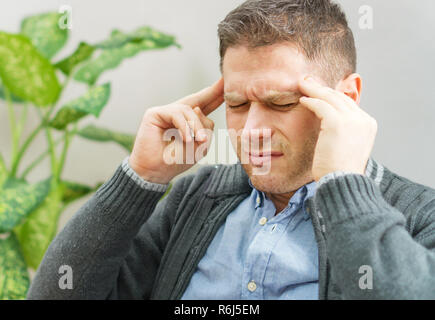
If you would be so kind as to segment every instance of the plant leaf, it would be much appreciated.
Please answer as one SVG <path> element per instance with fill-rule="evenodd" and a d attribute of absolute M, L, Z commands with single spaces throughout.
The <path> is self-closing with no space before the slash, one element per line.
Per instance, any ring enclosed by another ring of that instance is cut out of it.
<path fill-rule="evenodd" d="M 118 48 L 129 42 L 140 42 L 144 40 L 150 40 L 156 43 L 160 46 L 166 46 L 175 45 L 178 47 L 182 47 L 176 43 L 176 40 L 174 36 L 160 32 L 148 26 L 143 26 L 130 33 L 125 33 L 119 30 L 113 30 L 108 40 L 106 40 L 100 43 L 95 45 L 95 47 L 103 49 L 109 49 Z"/>
<path fill-rule="evenodd" d="M 51 241 L 54 237 L 57 230 L 58 220 L 63 207 L 62 200 L 63 186 L 60 184 L 53 188 L 43 202 L 37 209 L 30 213 L 24 223 L 16 227 L 14 231 L 20 243 L 25 260 L 28 266 L 32 268 L 37 269 Z"/>
<path fill-rule="evenodd" d="M 46 13 L 28 17 L 23 20 L 21 24 L 21 33 L 30 38 L 33 44 L 47 59 L 51 59 L 66 43 L 68 38 L 68 28 L 59 28 L 59 21 L 62 16 L 61 14 L 53 12 L 54 13 Z"/>
<path fill-rule="evenodd" d="M 28 288 L 29 288 L 30 282 L 26 264 L 24 260 L 19 243 L 15 235 L 12 233 L 5 239 L 0 239 L 0 300 L 12 300 L 25 299 Z"/>
<path fill-rule="evenodd" d="M 90 58 L 95 49 L 94 47 L 84 42 L 81 42 L 75 52 L 68 57 L 55 64 L 55 67 L 61 70 L 64 74 L 69 75 L 73 70 L 76 66 Z"/>
<path fill-rule="evenodd" d="M 5 100 L 7 100 L 5 90 L 2 84 L 1 79 L 0 80 L 0 99 Z M 21 99 L 17 97 L 11 93 L 10 95 L 11 97 L 11 101 L 14 103 L 21 103 L 25 102 Z"/>
<path fill-rule="evenodd" d="M 104 85 L 92 88 L 83 96 L 70 102 L 65 105 L 59 110 L 54 118 L 50 123 L 50 126 L 60 130 L 63 130 L 68 124 L 76 121 L 81 118 L 90 114 L 94 115 L 95 117 L 99 117 L 100 113 L 108 101 L 110 94 L 110 83 L 103 84 Z"/>
<path fill-rule="evenodd" d="M 50 178 L 41 182 L 34 184 L 28 184 L 18 180 L 7 180 L 3 186 L 3 188 L 0 192 L 0 233 L 8 232 L 22 221 L 26 216 L 40 205 L 49 192 L 50 186 Z"/>
<path fill-rule="evenodd" d="M 6 189 L 17 188 L 22 187 L 29 184 L 26 180 L 15 178 L 8 177 L 4 183 L 3 188 Z"/>
<path fill-rule="evenodd" d="M 29 101 L 39 106 L 45 106 L 54 103 L 58 98 L 61 88 L 55 73 L 55 70 L 48 60 L 42 56 L 32 44 L 28 38 L 22 35 L 16 35 L 0 32 L 0 77 L 4 86 L 8 88 L 13 95 L 26 101 Z"/>
<path fill-rule="evenodd" d="M 167 42 L 150 39 L 145 39 L 138 42 L 132 41 L 126 43 L 119 47 L 103 50 L 99 56 L 92 60 L 85 62 L 74 75 L 74 79 L 78 81 L 87 83 L 92 85 L 96 82 L 98 78 L 104 71 L 116 68 L 124 59 L 132 57 L 144 50 L 159 49 L 165 48 L 171 45 L 175 45 L 175 41 Z"/>
<path fill-rule="evenodd" d="M 101 182 L 94 187 L 89 186 L 78 183 L 67 181 L 61 181 L 64 186 L 64 190 L 62 198 L 62 200 L 65 205 L 89 194 L 92 192 L 96 191 L 102 184 Z"/>
<path fill-rule="evenodd" d="M 117 132 L 107 129 L 99 127 L 93 125 L 89 125 L 80 130 L 77 134 L 82 137 L 91 140 L 103 142 L 114 142 L 118 144 L 124 148 L 131 153 L 135 140 L 135 136 L 133 135 Z"/>

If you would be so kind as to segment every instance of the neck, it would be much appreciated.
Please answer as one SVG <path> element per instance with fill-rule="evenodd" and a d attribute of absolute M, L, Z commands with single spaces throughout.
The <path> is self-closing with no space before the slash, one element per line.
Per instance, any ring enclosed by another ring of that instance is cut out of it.
<path fill-rule="evenodd" d="M 314 181 L 312 178 L 306 180 L 306 182 L 302 183 L 296 190 L 286 193 L 275 193 L 265 192 L 266 196 L 272 201 L 276 209 L 276 211 L 275 215 L 279 214 L 284 209 L 287 207 L 290 200 L 297 191 L 298 190 L 305 185 Z"/>
<path fill-rule="evenodd" d="M 296 191 L 291 191 L 293 192 L 283 194 L 279 194 L 265 193 L 268 198 L 272 201 L 276 209 L 276 211 L 275 215 L 279 214 L 283 209 L 287 207 L 289 201 Z"/>

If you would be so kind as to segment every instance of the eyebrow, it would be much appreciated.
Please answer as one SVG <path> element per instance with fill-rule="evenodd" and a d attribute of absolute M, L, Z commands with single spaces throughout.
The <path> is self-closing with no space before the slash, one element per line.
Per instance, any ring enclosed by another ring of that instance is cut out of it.
<path fill-rule="evenodd" d="M 270 90 L 266 96 L 262 99 L 264 102 L 271 103 L 277 101 L 281 99 L 288 99 L 292 98 L 294 99 L 298 99 L 302 96 L 300 93 L 293 91 L 283 91 L 285 92 L 280 91 Z M 239 94 L 235 92 L 224 93 L 224 99 L 231 102 L 236 103 L 242 103 L 247 100 L 244 97 Z"/>

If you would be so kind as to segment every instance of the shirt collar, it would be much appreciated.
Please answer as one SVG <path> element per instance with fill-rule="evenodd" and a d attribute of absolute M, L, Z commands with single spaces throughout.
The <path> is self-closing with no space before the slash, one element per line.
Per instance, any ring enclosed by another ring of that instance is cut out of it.
<path fill-rule="evenodd" d="M 301 187 L 300 187 L 290 199 L 288 203 L 288 207 L 294 205 L 298 207 L 302 206 L 305 220 L 309 220 L 310 216 L 306 209 L 306 201 L 314 195 L 316 191 L 317 185 L 316 181 L 313 181 Z M 248 180 L 250 187 L 254 189 L 256 194 L 256 200 L 255 209 L 263 206 L 265 197 L 265 193 L 255 188 L 252 183 L 250 177 Z"/>

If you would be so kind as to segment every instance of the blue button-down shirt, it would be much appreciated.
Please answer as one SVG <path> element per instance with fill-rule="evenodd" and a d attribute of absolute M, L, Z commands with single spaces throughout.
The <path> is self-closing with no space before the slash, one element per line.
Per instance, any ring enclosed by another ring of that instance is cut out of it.
<path fill-rule="evenodd" d="M 242 201 L 236 209 L 227 216 L 225 223 L 221 226 L 198 265 L 184 294 L 181 299 L 318 299 L 318 250 L 310 217 L 306 209 L 306 200 L 314 195 L 317 185 L 314 181 L 297 190 L 288 203 L 287 207 L 277 215 L 273 202 L 262 192 L 254 188 L 249 197 Z"/>

